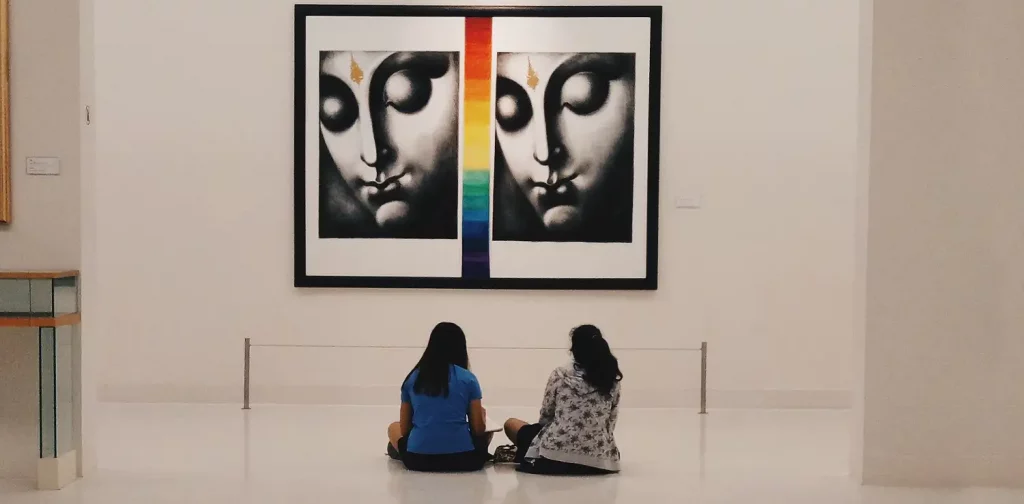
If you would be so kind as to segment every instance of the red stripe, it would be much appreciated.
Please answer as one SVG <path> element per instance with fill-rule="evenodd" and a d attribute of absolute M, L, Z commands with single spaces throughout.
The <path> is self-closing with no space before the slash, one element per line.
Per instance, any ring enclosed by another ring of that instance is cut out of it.
<path fill-rule="evenodd" d="M 466 28 L 467 38 L 471 35 L 482 37 L 485 36 L 488 41 L 491 37 L 492 27 L 492 18 L 466 18 Z"/>

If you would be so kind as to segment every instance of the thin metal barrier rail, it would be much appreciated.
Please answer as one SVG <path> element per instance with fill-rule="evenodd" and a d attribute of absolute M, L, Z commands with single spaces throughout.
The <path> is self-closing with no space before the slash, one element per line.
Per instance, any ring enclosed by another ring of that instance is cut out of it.
<path fill-rule="evenodd" d="M 251 349 L 255 347 L 270 348 L 287 348 L 382 349 L 391 350 L 398 349 L 423 350 L 424 346 L 388 345 L 350 345 L 328 344 L 294 344 L 272 343 L 256 344 L 252 343 L 251 338 L 244 338 L 243 410 L 250 410 Z M 700 402 L 700 415 L 707 415 L 707 366 L 708 346 L 707 342 L 702 342 L 700 348 L 643 347 L 615 347 L 615 351 L 647 352 L 651 351 L 660 352 L 672 351 L 683 352 L 701 352 Z M 531 347 L 509 346 L 468 346 L 468 350 L 540 351 L 565 350 L 565 347 Z"/>

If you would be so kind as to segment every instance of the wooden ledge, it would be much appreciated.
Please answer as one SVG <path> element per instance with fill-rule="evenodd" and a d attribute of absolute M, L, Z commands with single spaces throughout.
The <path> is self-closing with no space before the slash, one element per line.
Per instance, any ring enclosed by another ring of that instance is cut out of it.
<path fill-rule="evenodd" d="M 14 328 L 29 327 L 58 327 L 78 324 L 81 320 L 81 313 L 74 313 L 53 317 L 5 317 L 0 314 L 0 327 Z"/>
<path fill-rule="evenodd" d="M 79 270 L 56 270 L 22 271 L 0 270 L 0 279 L 55 279 L 79 276 Z"/>

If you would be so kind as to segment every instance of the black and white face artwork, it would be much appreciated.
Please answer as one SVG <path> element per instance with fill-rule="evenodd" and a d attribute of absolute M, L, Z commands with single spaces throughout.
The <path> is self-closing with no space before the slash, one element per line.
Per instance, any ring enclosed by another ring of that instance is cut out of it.
<path fill-rule="evenodd" d="M 295 287 L 624 290 L 657 289 L 661 56 L 661 7 L 602 6 L 502 7 L 435 5 L 295 5 L 294 259 Z"/>
<path fill-rule="evenodd" d="M 498 53 L 496 63 L 495 126 L 496 136 L 493 240 L 498 241 L 567 242 L 631 242 L 633 229 L 635 55 L 623 53 Z"/>
<path fill-rule="evenodd" d="M 319 91 L 320 171 L 320 238 L 394 238 L 453 239 L 458 236 L 459 178 L 459 91 L 460 73 L 458 52 L 388 52 L 324 51 L 320 54 Z"/>

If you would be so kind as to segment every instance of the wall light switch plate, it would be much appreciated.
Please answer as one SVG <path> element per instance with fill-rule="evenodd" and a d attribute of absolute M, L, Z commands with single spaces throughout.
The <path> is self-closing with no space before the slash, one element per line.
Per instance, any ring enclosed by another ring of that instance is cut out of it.
<path fill-rule="evenodd" d="M 675 207 L 679 209 L 700 209 L 703 205 L 703 198 L 699 195 L 683 195 L 685 196 L 680 196 L 675 199 Z"/>
<path fill-rule="evenodd" d="M 56 157 L 29 157 L 26 161 L 26 172 L 30 175 L 60 175 L 60 160 Z"/>

